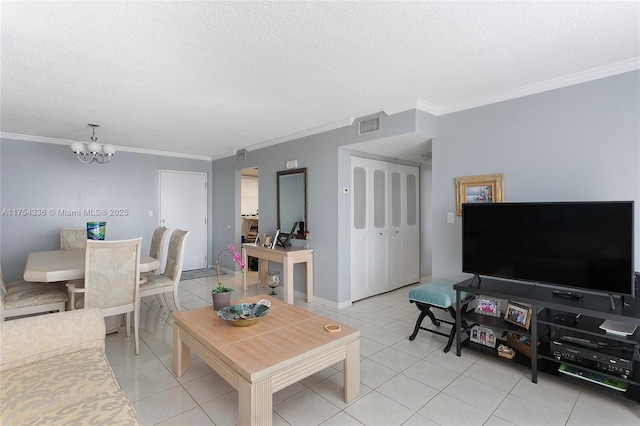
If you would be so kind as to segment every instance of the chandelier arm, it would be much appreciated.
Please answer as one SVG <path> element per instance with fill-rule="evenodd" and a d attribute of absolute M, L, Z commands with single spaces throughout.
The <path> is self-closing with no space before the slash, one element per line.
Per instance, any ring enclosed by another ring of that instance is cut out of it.
<path fill-rule="evenodd" d="M 80 153 L 77 153 L 77 158 L 82 162 L 86 164 L 90 164 L 92 162 L 89 160 L 87 160 L 86 156 L 87 154 L 78 152 Z"/>
<path fill-rule="evenodd" d="M 95 162 L 99 164 L 105 164 L 109 162 L 110 158 L 111 157 L 104 154 L 100 154 L 95 158 Z"/>

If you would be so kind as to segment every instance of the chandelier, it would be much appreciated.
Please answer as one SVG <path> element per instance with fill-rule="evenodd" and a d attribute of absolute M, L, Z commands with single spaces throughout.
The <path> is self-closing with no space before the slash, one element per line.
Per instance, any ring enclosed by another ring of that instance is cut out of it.
<path fill-rule="evenodd" d="M 80 161 L 87 164 L 93 163 L 102 164 L 108 163 L 116 151 L 115 147 L 111 144 L 102 145 L 96 142 L 98 138 L 95 135 L 95 129 L 100 126 L 96 124 L 87 124 L 93 128 L 93 134 L 91 138 L 91 142 L 87 144 L 80 142 L 73 142 L 70 147 Z"/>

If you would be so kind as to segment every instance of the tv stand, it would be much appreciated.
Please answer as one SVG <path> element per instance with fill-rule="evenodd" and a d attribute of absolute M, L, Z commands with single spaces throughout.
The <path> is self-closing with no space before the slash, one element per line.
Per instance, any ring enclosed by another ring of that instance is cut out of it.
<path fill-rule="evenodd" d="M 611 309 L 614 310 L 616 309 L 615 295 L 613 294 L 609 294 L 610 304 Z M 628 303 L 625 302 L 625 297 L 626 296 L 622 295 L 617 296 L 620 298 L 620 302 L 622 305 L 623 306 L 628 306 Z M 639 296 L 640 298 L 640 295 L 638 295 Z"/>
<path fill-rule="evenodd" d="M 578 300 L 583 298 L 583 295 L 577 294 L 570 291 L 556 290 L 555 290 L 551 293 L 555 296 L 563 297 L 567 298 L 578 299 Z"/>
<path fill-rule="evenodd" d="M 471 278 L 473 279 L 469 280 L 468 285 L 469 286 L 471 287 L 473 284 L 475 279 L 477 278 L 477 288 L 479 288 L 482 281 L 480 275 L 476 274 Z"/>
<path fill-rule="evenodd" d="M 499 358 L 505 362 L 515 362 L 530 368 L 532 382 L 536 384 L 539 371 L 612 395 L 640 403 L 640 360 L 634 360 L 632 376 L 624 377 L 603 371 L 591 364 L 557 357 L 551 350 L 549 339 L 561 332 L 586 340 L 599 343 L 598 349 L 588 349 L 602 353 L 624 347 L 625 354 L 640 350 L 640 303 L 635 303 L 638 299 L 624 300 L 628 303 L 613 303 L 613 295 L 585 293 L 579 298 L 564 295 L 558 297 L 547 287 L 483 277 L 481 287 L 475 277 L 453 285 L 456 292 L 456 354 L 461 357 L 462 349 L 488 352 L 498 357 L 497 349 L 479 345 L 470 341 L 469 335 L 471 327 L 478 325 L 492 329 L 497 337 L 496 348 L 513 334 L 530 337 L 531 346 L 527 346 L 528 353 L 510 344 L 516 353 L 513 359 Z M 494 298 L 531 306 L 531 316 L 529 330 L 499 318 L 473 312 L 474 303 L 468 303 L 468 310 L 462 310 L 461 292 L 484 297 Z M 626 385 L 626 390 L 614 389 L 566 374 L 566 368 L 574 368 L 590 374 L 613 379 Z M 630 336 L 605 331 L 601 326 L 605 320 L 622 323 L 634 331 Z M 573 314 L 577 317 L 576 322 L 558 320 L 562 315 Z"/>

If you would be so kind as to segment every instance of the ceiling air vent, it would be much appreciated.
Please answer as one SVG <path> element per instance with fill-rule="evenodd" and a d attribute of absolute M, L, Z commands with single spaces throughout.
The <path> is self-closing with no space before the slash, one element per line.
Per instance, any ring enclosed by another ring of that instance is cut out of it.
<path fill-rule="evenodd" d="M 373 118 L 361 121 L 358 124 L 358 134 L 360 135 L 380 130 L 380 118 L 378 117 Z"/>

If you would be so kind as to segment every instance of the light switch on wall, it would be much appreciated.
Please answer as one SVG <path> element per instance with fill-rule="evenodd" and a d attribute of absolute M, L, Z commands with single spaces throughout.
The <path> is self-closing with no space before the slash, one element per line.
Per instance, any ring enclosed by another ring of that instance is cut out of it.
<path fill-rule="evenodd" d="M 448 212 L 447 215 L 447 223 L 452 224 L 454 223 L 454 213 L 450 212 Z"/>

